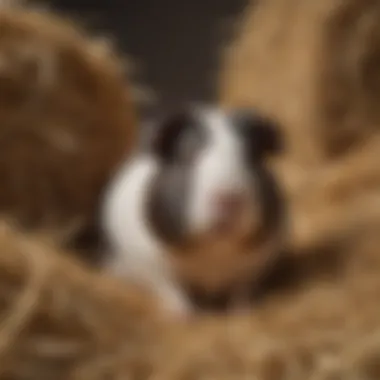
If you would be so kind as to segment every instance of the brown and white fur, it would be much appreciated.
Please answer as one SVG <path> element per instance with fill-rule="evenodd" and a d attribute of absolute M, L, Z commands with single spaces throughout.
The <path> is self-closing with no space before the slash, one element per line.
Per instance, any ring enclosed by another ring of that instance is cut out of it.
<path fill-rule="evenodd" d="M 281 147 L 281 140 L 275 124 L 262 116 L 242 111 L 229 112 L 211 107 L 194 106 L 168 116 L 145 128 L 141 135 L 141 143 L 132 159 L 125 162 L 110 185 L 105 196 L 103 214 L 104 231 L 111 246 L 112 252 L 106 264 L 112 273 L 134 279 L 152 287 L 173 312 L 187 313 L 193 306 L 188 297 L 191 292 L 202 294 L 209 300 L 218 298 L 222 294 L 230 294 L 229 302 L 240 300 L 247 303 L 251 287 L 277 255 L 281 246 L 284 229 L 284 211 L 280 192 L 265 163 L 267 155 L 278 153 Z"/>

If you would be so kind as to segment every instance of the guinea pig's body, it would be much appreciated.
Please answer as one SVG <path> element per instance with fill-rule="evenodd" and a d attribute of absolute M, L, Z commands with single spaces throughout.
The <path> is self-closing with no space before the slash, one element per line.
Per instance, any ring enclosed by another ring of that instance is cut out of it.
<path fill-rule="evenodd" d="M 231 299 L 247 298 L 250 285 L 263 271 L 276 255 L 282 242 L 283 220 L 282 201 L 275 182 L 265 167 L 264 157 L 268 153 L 275 153 L 279 148 L 278 136 L 271 123 L 257 115 L 224 112 L 218 109 L 195 107 L 161 121 L 142 134 L 142 142 L 135 155 L 117 174 L 106 195 L 103 216 L 104 228 L 112 250 L 107 264 L 113 272 L 152 286 L 169 306 L 176 311 L 185 312 L 191 309 L 188 288 L 204 294 L 210 299 L 221 293 L 232 293 Z"/>

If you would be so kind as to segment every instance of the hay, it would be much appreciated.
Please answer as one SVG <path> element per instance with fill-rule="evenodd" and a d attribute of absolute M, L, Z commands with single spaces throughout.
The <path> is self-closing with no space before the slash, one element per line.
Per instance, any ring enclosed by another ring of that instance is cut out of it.
<path fill-rule="evenodd" d="M 46 10 L 23 6 L 0 9 L 0 142 L 1 146 L 0 161 L 0 176 L 2 185 L 0 192 L 0 212 L 15 219 L 23 226 L 29 228 L 47 228 L 59 230 L 78 228 L 78 234 L 91 228 L 96 218 L 96 212 L 102 190 L 116 166 L 133 145 L 135 134 L 135 112 L 125 79 L 124 65 L 108 41 L 101 38 L 93 38 L 75 23 Z"/>
<path fill-rule="evenodd" d="M 220 379 L 255 378 L 267 380 L 352 378 L 377 379 L 380 354 L 380 305 L 377 301 L 380 290 L 380 257 L 374 249 L 380 242 L 380 237 L 368 234 L 361 242 L 361 255 L 355 255 L 358 243 L 353 251 L 349 250 L 350 242 L 345 246 L 345 260 L 333 262 L 331 252 L 318 252 L 311 262 L 295 260 L 290 278 L 308 278 L 301 287 L 294 287 L 272 294 L 248 316 L 203 316 L 186 323 L 167 323 L 151 297 L 98 273 L 92 272 L 31 236 L 27 237 L 2 224 L 0 231 L 0 360 L 1 378 L 22 380 L 53 379 L 98 380 L 106 378 L 154 379 Z M 326 269 L 317 274 L 323 255 L 331 274 L 326 277 Z"/>
<path fill-rule="evenodd" d="M 250 4 L 243 15 L 238 35 L 226 52 L 221 71 L 220 96 L 221 104 L 227 107 L 241 106 L 254 107 L 278 120 L 282 127 L 287 145 L 287 152 L 273 165 L 288 197 L 293 229 L 293 241 L 295 245 L 311 244 L 318 239 L 327 239 L 327 235 L 334 236 L 346 229 L 358 218 L 365 217 L 367 212 L 375 213 L 380 197 L 380 175 L 377 162 L 380 145 L 379 127 L 380 121 L 378 103 L 380 89 L 377 84 L 380 73 L 377 62 L 380 51 L 380 3 L 375 1 L 347 0 L 306 1 L 300 0 L 264 0 Z"/>
<path fill-rule="evenodd" d="M 27 237 L 1 222 L 0 231 L 0 319 L 0 378 L 33 379 L 66 379 L 68 375 L 79 363 L 83 364 L 99 355 L 104 358 L 114 352 L 127 352 L 132 348 L 137 351 L 147 338 L 151 338 L 156 322 L 161 318 L 161 313 L 155 300 L 138 289 L 126 286 L 95 272 L 91 272 L 73 259 L 69 259 L 55 248 L 32 236 Z"/>
<path fill-rule="evenodd" d="M 300 163 L 309 166 L 316 165 L 346 152 L 353 146 L 371 137 L 371 133 L 378 129 L 380 114 L 378 103 L 380 91 L 379 81 L 380 35 L 380 3 L 376 1 L 362 0 L 261 0 L 252 2 L 243 14 L 238 36 L 229 47 L 221 73 L 220 94 L 221 103 L 230 106 L 254 105 L 259 109 L 275 117 L 283 124 L 289 146 L 289 154 Z"/>

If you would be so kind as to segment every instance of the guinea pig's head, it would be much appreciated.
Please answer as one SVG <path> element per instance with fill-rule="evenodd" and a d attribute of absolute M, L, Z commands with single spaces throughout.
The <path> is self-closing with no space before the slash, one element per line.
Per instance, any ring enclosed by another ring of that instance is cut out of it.
<path fill-rule="evenodd" d="M 281 201 L 276 184 L 266 167 L 266 159 L 271 155 L 277 154 L 283 149 L 280 133 L 275 122 L 251 111 L 242 110 L 224 111 L 220 109 L 195 106 L 164 118 L 143 133 L 142 148 L 147 154 L 153 156 L 158 163 L 158 169 L 149 191 L 147 207 L 147 219 L 154 234 L 169 247 L 173 249 L 173 261 L 177 267 L 180 276 L 188 283 L 199 282 L 200 286 L 216 288 L 227 285 L 249 270 L 260 261 L 258 249 L 256 255 L 250 253 L 260 244 L 266 242 L 279 227 L 282 212 Z M 221 246 L 222 241 L 228 249 L 211 248 Z M 210 272 L 215 272 L 213 281 Z"/>

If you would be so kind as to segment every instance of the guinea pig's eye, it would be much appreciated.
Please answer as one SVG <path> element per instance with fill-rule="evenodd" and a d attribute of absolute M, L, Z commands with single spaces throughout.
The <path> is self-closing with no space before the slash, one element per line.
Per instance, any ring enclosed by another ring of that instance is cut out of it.
<path fill-rule="evenodd" d="M 198 128 L 191 113 L 185 110 L 172 114 L 161 119 L 150 130 L 146 130 L 142 140 L 142 146 L 160 159 L 167 163 L 191 159 L 194 155 L 196 151 L 198 139 L 196 138 Z"/>
<path fill-rule="evenodd" d="M 199 137 L 196 133 L 188 133 L 181 136 L 178 146 L 178 157 L 180 157 L 181 161 L 186 162 L 191 162 L 195 158 L 201 147 L 201 141 Z"/>
<path fill-rule="evenodd" d="M 279 127 L 275 121 L 270 118 L 264 116 L 253 112 L 244 110 L 246 111 L 237 111 L 233 114 L 232 119 L 245 143 L 245 144 L 249 151 L 250 156 L 253 158 L 260 159 L 267 155 L 279 154 L 283 149 L 283 142 Z"/>

